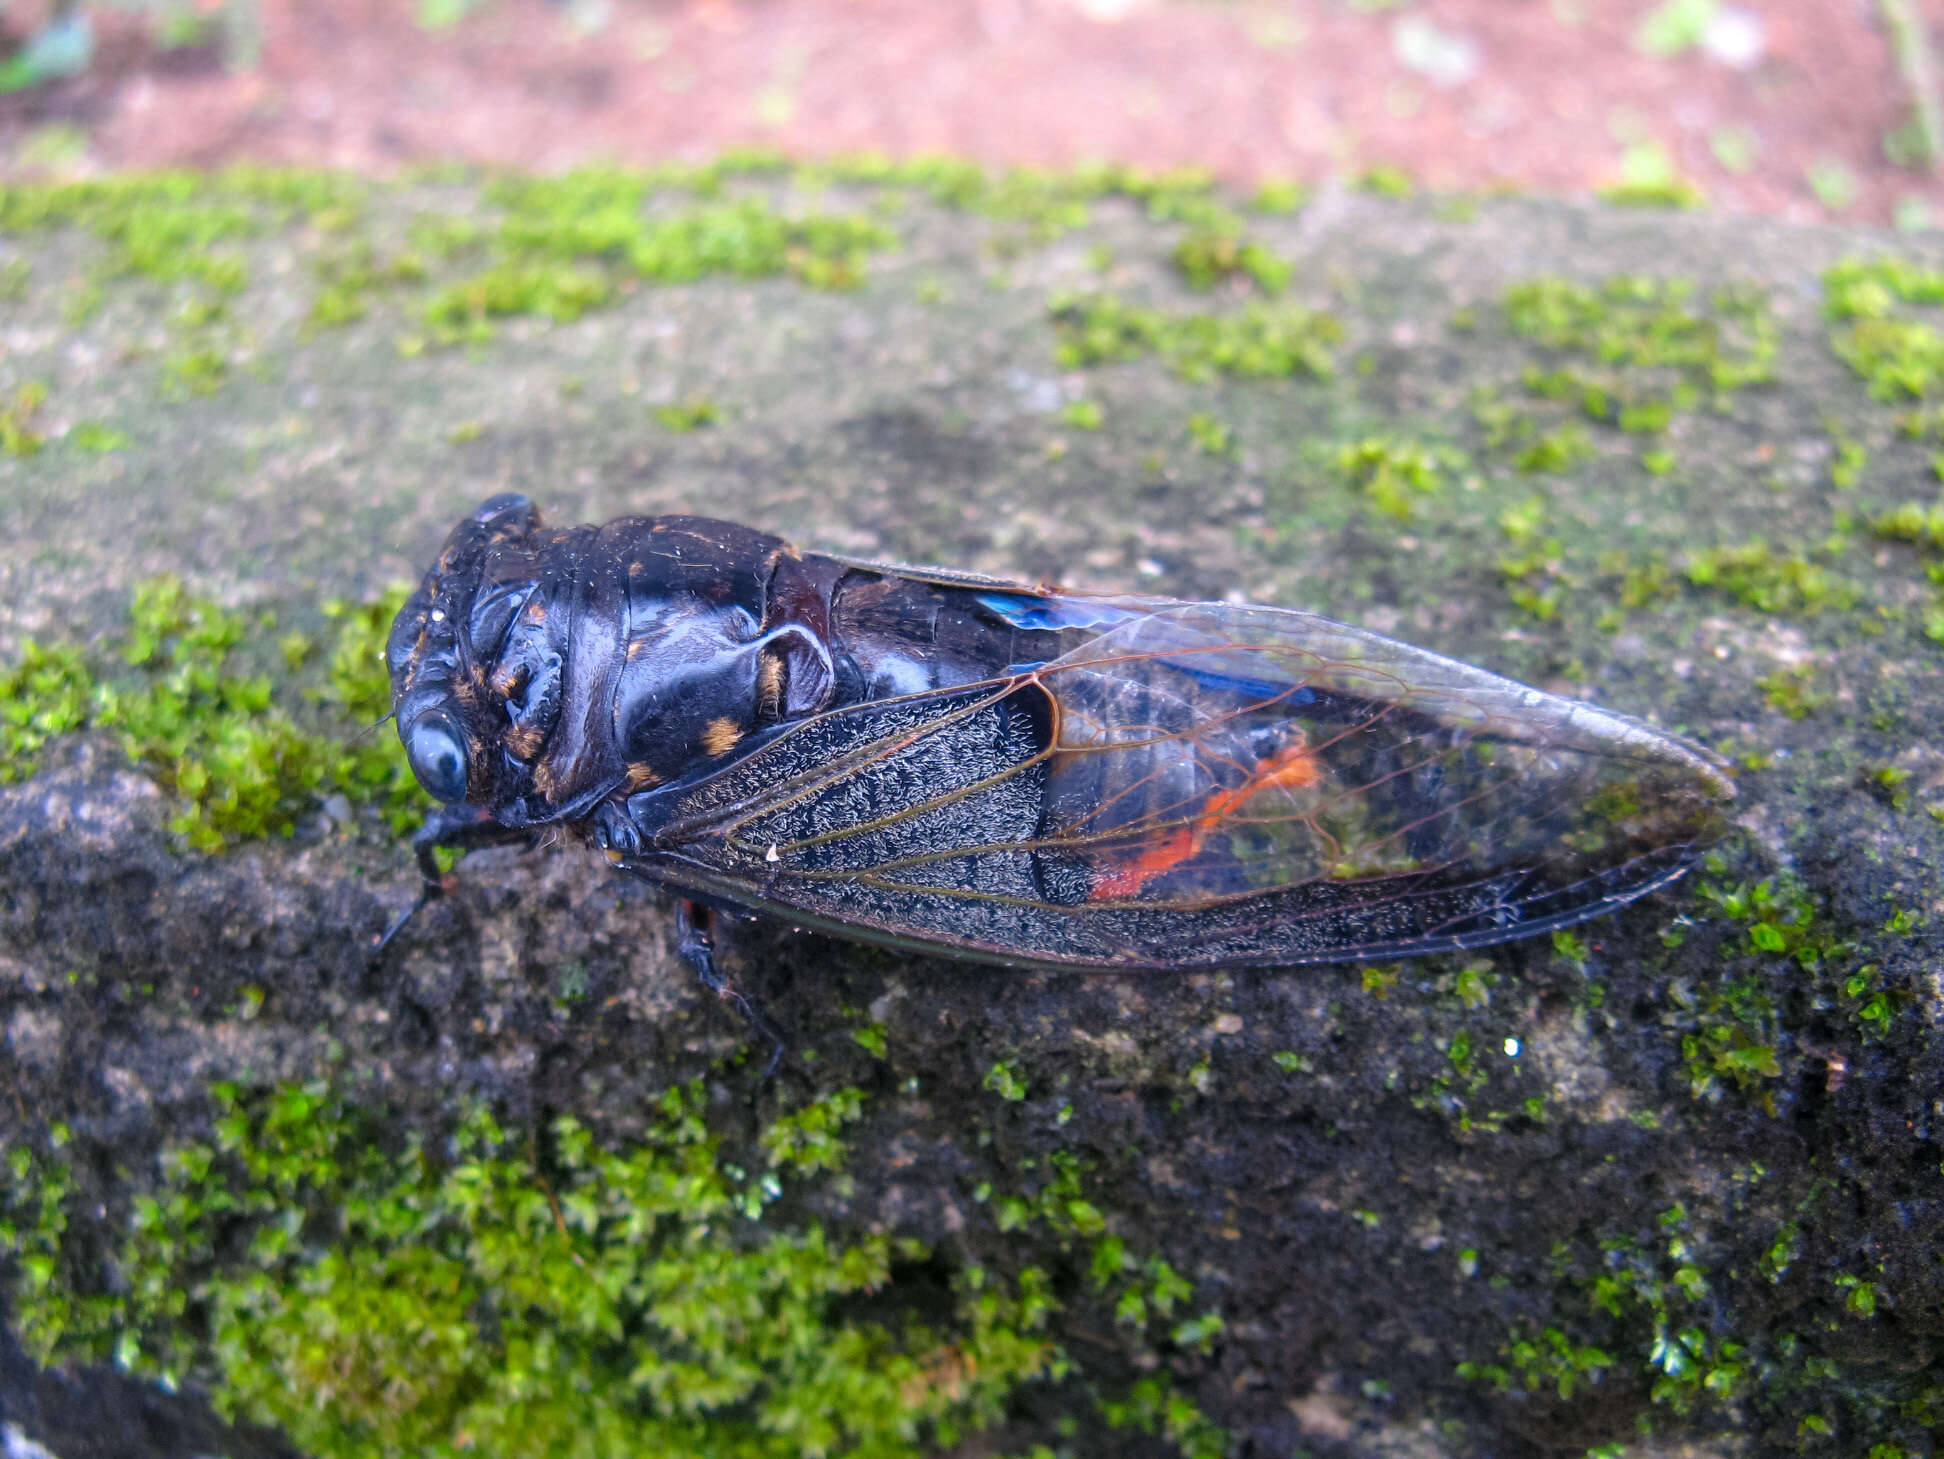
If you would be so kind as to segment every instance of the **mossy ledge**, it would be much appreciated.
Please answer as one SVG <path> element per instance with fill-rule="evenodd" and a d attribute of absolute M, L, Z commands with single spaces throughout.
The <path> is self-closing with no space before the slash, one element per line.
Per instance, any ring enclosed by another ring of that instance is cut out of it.
<path fill-rule="evenodd" d="M 0 379 L 0 998 L 6 1302 L 19 1339 L 107 1393 L 113 1369 L 199 1395 L 316 1453 L 506 1451 L 498 1433 L 561 1434 L 560 1452 L 1140 1454 L 1622 1454 L 1645 1436 L 1713 1451 L 1932 1456 L 1944 1345 L 1944 1038 L 1935 946 L 1944 868 L 1944 557 L 1944 256 L 1932 240 L 1520 199 L 1437 199 L 1387 177 L 1360 188 L 1228 197 L 1203 178 L 1104 169 L 992 176 L 957 160 L 821 164 L 744 154 L 701 167 L 539 179 L 442 171 L 395 183 L 273 172 L 130 178 L 0 190 L 0 276 L 13 326 Z M 1686 729 L 1735 759 L 1742 827 L 1686 885 L 1601 924 L 1478 957 L 1180 980 L 1028 975 L 895 956 L 762 926 L 737 937 L 739 974 L 794 1036 L 801 1067 L 767 1090 L 744 1061 L 740 1029 L 678 966 L 655 898 L 569 853 L 482 853 L 382 968 L 365 949 L 412 888 L 398 834 L 419 809 L 387 736 L 374 653 L 397 589 L 459 510 L 515 485 L 560 519 L 700 508 L 820 546 L 1035 577 L 1309 605 Z M 61 1452 L 61 1421 L 21 1363 L 0 1364 L 0 1400 Z M 272 1453 L 261 1429 L 203 1442 Z"/>

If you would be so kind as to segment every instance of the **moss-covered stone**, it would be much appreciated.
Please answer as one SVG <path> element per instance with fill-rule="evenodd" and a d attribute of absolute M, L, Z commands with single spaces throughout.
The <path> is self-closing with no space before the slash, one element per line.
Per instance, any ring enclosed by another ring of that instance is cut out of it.
<path fill-rule="evenodd" d="M 1940 1420 L 1943 1012 L 1931 931 L 1944 911 L 1944 663 L 1930 340 L 1943 258 L 1921 241 L 1713 217 L 1335 191 L 1239 203 L 1198 177 L 1147 178 L 1116 168 L 994 177 L 956 159 L 790 166 L 754 155 L 656 173 L 484 179 L 451 170 L 397 185 L 261 173 L 126 179 L 0 193 L 0 281 L 17 280 L 0 383 L 0 1024 L 5 1025 L 8 1303 L 36 1353 L 168 1376 L 321 1452 L 439 1452 L 525 1424 L 602 1453 L 676 1441 L 688 1452 L 1033 1452 L 1620 1454 L 1643 1432 L 1712 1449 L 1928 1455 Z M 415 805 L 389 741 L 377 654 L 391 602 L 461 510 L 516 487 L 561 521 L 684 509 L 742 518 L 814 546 L 1065 582 L 1311 606 L 1697 734 L 1739 766 L 1740 830 L 1690 882 L 1574 935 L 1386 967 L 1143 979 L 1023 973 L 931 962 L 757 926 L 735 942 L 738 978 L 793 1035 L 800 1065 L 767 1092 L 741 1060 L 741 1028 L 682 971 L 653 895 L 570 852 L 480 852 L 380 967 L 368 942 L 415 890 L 397 828 Z"/>

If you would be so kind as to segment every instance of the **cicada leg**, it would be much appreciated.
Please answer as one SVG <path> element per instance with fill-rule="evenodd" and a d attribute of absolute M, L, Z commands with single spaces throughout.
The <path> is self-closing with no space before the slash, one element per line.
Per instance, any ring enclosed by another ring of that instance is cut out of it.
<path fill-rule="evenodd" d="M 376 962 L 409 922 L 430 902 L 447 892 L 446 880 L 437 866 L 436 852 L 440 847 L 468 851 L 494 845 L 534 842 L 532 831 L 502 825 L 478 807 L 450 806 L 433 813 L 413 836 L 411 845 L 422 877 L 419 896 L 373 941 L 372 958 Z"/>
<path fill-rule="evenodd" d="M 761 1081 L 766 1084 L 773 1078 L 788 1046 L 780 1029 L 751 999 L 730 984 L 715 965 L 714 935 L 717 919 L 715 908 L 689 898 L 678 898 L 676 906 L 677 951 L 693 969 L 702 985 L 720 998 L 732 1002 L 747 1022 L 752 1034 L 767 1039 L 771 1045 L 771 1052 Z"/>

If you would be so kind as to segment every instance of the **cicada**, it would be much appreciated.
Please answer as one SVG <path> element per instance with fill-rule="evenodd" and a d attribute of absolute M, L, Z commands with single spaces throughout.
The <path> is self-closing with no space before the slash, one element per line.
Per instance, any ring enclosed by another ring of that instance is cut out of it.
<path fill-rule="evenodd" d="M 397 728 L 417 780 L 442 806 L 414 839 L 427 899 L 442 887 L 433 852 L 564 832 L 676 895 L 683 953 L 710 987 L 735 997 L 715 968 L 708 937 L 713 908 L 745 908 L 848 937 L 1005 965 L 1180 971 L 1398 958 L 1524 939 L 1608 913 L 1673 881 L 1721 834 L 1734 791 L 1716 755 L 1647 725 L 1307 611 L 1035 588 L 980 576 L 807 553 L 766 532 L 694 516 L 665 516 L 550 529 L 525 496 L 500 495 L 460 522 L 396 621 L 387 648 Z"/>

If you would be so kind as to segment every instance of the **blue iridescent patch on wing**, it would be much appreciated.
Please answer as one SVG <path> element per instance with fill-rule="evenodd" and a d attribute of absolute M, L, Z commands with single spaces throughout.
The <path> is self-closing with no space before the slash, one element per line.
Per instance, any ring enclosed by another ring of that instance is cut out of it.
<path fill-rule="evenodd" d="M 1168 658 L 1161 660 L 1166 666 L 1205 688 L 1233 696 L 1238 699 L 1265 705 L 1271 703 L 1286 706 L 1308 705 L 1318 700 L 1317 692 L 1306 686 L 1294 685 L 1286 680 L 1279 681 L 1245 677 L 1213 670 L 1192 661 Z"/>
<path fill-rule="evenodd" d="M 1140 611 L 1095 600 L 1037 595 L 988 593 L 978 595 L 976 601 L 1003 621 L 1018 629 L 1044 631 L 1078 628 L 1107 628 L 1140 616 Z"/>

